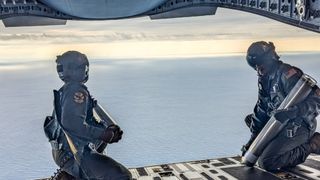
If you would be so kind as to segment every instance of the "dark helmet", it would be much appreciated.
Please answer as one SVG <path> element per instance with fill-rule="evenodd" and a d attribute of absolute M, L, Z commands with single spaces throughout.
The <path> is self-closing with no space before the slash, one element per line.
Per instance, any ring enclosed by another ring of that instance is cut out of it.
<path fill-rule="evenodd" d="M 266 69 L 270 70 L 275 63 L 276 62 L 278 61 L 280 57 L 276 53 L 274 44 L 271 42 L 268 43 L 264 41 L 259 41 L 251 44 L 247 51 L 247 55 L 246 58 L 247 62 L 250 66 L 256 70 L 257 70 L 258 67 L 262 67 L 265 69 Z"/>
<path fill-rule="evenodd" d="M 64 81 L 65 82 L 80 82 L 85 83 L 88 79 L 89 63 L 87 57 L 83 54 L 77 51 L 69 51 L 57 57 L 56 61 L 57 65 L 57 71 L 60 79 Z"/>

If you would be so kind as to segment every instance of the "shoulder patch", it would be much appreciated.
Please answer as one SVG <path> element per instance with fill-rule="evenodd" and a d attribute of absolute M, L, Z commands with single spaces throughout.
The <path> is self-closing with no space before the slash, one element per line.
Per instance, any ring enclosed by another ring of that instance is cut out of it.
<path fill-rule="evenodd" d="M 80 104 L 84 102 L 85 96 L 82 92 L 75 92 L 73 97 L 74 101 L 75 102 Z"/>
<path fill-rule="evenodd" d="M 297 72 L 298 71 L 293 68 L 292 68 L 288 70 L 285 74 L 286 79 L 288 79 L 297 73 Z"/>

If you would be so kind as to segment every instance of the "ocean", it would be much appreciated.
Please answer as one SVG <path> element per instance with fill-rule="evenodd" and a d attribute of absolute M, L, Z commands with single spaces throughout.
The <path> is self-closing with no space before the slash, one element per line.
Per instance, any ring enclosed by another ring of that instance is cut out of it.
<path fill-rule="evenodd" d="M 123 139 L 119 143 L 108 146 L 108 155 L 128 167 L 135 167 L 165 163 L 177 162 L 229 156 L 240 154 L 240 149 L 250 136 L 249 130 L 243 120 L 246 115 L 251 113 L 257 100 L 257 79 L 256 72 L 247 65 L 243 55 L 239 56 L 188 58 L 128 59 L 99 59 L 90 61 L 90 77 L 87 85 L 92 95 L 102 104 L 118 123 L 124 131 Z M 52 175 L 57 167 L 52 160 L 51 148 L 43 132 L 43 123 L 45 116 L 52 112 L 53 100 L 52 89 L 58 89 L 62 84 L 55 71 L 55 60 L 27 61 L 0 61 L 0 92 L 1 96 L 0 113 L 0 179 L 13 180 L 35 179 Z M 320 53 L 304 53 L 302 54 L 283 54 L 281 60 L 301 68 L 306 73 L 320 81 Z"/>

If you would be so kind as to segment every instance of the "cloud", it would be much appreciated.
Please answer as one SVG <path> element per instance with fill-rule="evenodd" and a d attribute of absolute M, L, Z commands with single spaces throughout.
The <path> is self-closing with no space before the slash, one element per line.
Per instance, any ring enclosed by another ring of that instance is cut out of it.
<path fill-rule="evenodd" d="M 52 59 L 58 54 L 71 49 L 78 50 L 87 53 L 93 57 L 99 58 L 114 57 L 130 57 L 191 56 L 215 55 L 221 53 L 226 53 L 245 52 L 248 46 L 254 41 L 261 40 L 274 41 L 278 50 L 285 51 L 320 51 L 320 39 L 319 34 L 281 23 L 267 18 L 238 11 L 222 9 L 219 8 L 215 16 L 211 16 L 171 19 L 149 21 L 148 17 L 121 20 L 103 21 L 69 21 L 66 26 L 29 27 L 11 28 L 2 28 L 0 35 L 0 52 L 3 59 L 14 59 L 18 58 L 23 59 L 27 57 L 30 59 Z"/>
<path fill-rule="evenodd" d="M 129 41 L 133 40 L 138 41 L 174 41 L 203 40 L 214 39 L 218 40 L 223 39 L 228 39 L 238 37 L 247 38 L 251 37 L 252 33 L 208 33 L 190 34 L 186 33 L 176 34 L 159 34 L 155 35 L 143 33 L 118 33 L 118 32 L 107 34 L 102 34 L 96 35 L 93 31 L 92 34 L 50 34 L 44 33 L 22 34 L 0 34 L 0 41 L 7 41 L 3 44 L 5 44 L 9 41 L 16 42 L 22 41 L 33 42 L 35 41 L 53 43 L 91 43 L 104 42 L 125 41 Z"/>
<path fill-rule="evenodd" d="M 177 41 L 210 40 L 223 40 L 254 39 L 282 38 L 295 37 L 298 33 L 300 37 L 316 37 L 318 34 L 285 24 L 263 17 L 244 12 L 219 8 L 215 16 L 211 16 L 171 19 L 159 20 L 151 20 L 146 17 L 122 20 L 104 21 L 69 21 L 66 26 L 32 27 L 10 28 L 4 28 L 0 35 L 0 43 L 3 45 L 7 43 L 30 43 L 30 41 L 38 43 L 62 44 L 81 43 L 108 43 L 118 41 L 166 41 L 170 40 Z"/>

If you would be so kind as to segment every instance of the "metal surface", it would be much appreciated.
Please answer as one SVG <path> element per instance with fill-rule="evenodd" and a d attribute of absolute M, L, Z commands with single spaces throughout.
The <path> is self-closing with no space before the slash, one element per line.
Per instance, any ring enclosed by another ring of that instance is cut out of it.
<path fill-rule="evenodd" d="M 259 15 L 267 17 L 281 22 L 316 32 L 320 32 L 320 0 L 304 0 L 304 2 L 309 5 L 307 7 L 303 2 L 296 6 L 297 5 L 296 1 L 292 0 L 168 0 L 167 2 L 155 9 L 145 14 L 150 15 L 157 14 L 172 11 L 179 9 L 190 7 L 203 6 L 211 6 L 220 7 L 238 10 L 248 12 Z M 297 7 L 304 8 L 304 12 L 299 13 Z"/>
<path fill-rule="evenodd" d="M 144 13 L 160 5 L 167 0 L 39 0 L 50 7 L 69 15 L 81 18 L 92 19 L 107 19 L 129 17 L 136 16 L 140 14 Z"/>
<path fill-rule="evenodd" d="M 310 155 L 305 163 L 298 166 L 294 168 L 276 172 L 267 172 L 260 168 L 256 166 L 252 168 L 247 167 L 240 163 L 241 156 L 216 159 L 210 159 L 175 163 L 156 165 L 143 167 L 133 168 L 128 169 L 132 173 L 133 180 L 203 180 L 320 180 L 320 156 Z M 45 178 L 43 179 L 37 179 L 40 180 L 49 180 Z"/>
<path fill-rule="evenodd" d="M 135 168 L 130 169 L 131 174 L 133 175 L 133 179 L 140 180 L 150 179 L 151 180 L 193 180 L 193 179 L 200 180 L 219 180 L 223 179 L 234 180 L 289 180 L 289 179 L 294 180 L 313 180 L 320 179 L 319 175 L 320 171 L 318 167 L 320 164 L 319 156 L 311 156 L 307 159 L 306 163 L 285 171 L 273 172 L 268 172 L 258 167 L 249 168 L 240 163 L 240 157 L 238 156 L 236 157 L 225 158 L 215 159 L 211 159 L 195 161 L 176 163 L 159 165 Z"/>
<path fill-rule="evenodd" d="M 216 13 L 217 7 L 213 6 L 197 6 L 193 7 L 189 7 L 175 10 L 162 13 L 154 14 L 155 15 L 150 15 L 151 20 L 156 19 L 163 19 L 170 18 L 187 17 L 198 16 L 209 15 L 213 15 Z"/>
<path fill-rule="evenodd" d="M 20 16 L 16 17 L 10 17 L 2 20 L 5 27 L 10 27 L 29 26 L 35 26 L 52 25 L 65 25 L 67 21 L 65 20 L 49 18 L 45 17 L 33 16 Z"/>
<path fill-rule="evenodd" d="M 103 123 L 107 126 L 111 125 L 115 125 L 117 124 L 116 122 L 106 110 L 99 104 L 97 104 L 93 109 L 94 116 L 98 121 Z"/>
<path fill-rule="evenodd" d="M 285 127 L 287 123 L 287 121 L 283 122 L 278 121 L 273 115 L 268 122 L 264 127 L 251 145 L 249 149 L 244 156 L 242 160 L 245 165 L 249 166 L 253 166 L 256 162 L 263 151 L 270 141 Z M 278 110 L 285 109 L 295 104 L 300 102 L 306 98 L 306 96 L 308 96 L 311 91 L 312 87 L 316 85 L 316 81 L 309 76 L 304 74 L 302 76 L 283 101 L 278 108 Z"/>
<path fill-rule="evenodd" d="M 116 122 L 111 116 L 101 105 L 97 103 L 95 107 L 93 109 L 93 115 L 96 120 L 101 123 L 106 127 L 111 126 L 109 125 L 114 125 L 118 124 Z M 99 140 L 95 143 L 96 151 L 102 153 L 106 148 L 108 144 L 102 141 Z"/>
<path fill-rule="evenodd" d="M 0 19 L 17 16 L 37 16 L 69 20 L 99 20 L 118 19 L 145 16 L 149 16 L 155 19 L 164 18 L 168 18 L 185 17 L 214 14 L 215 8 L 220 7 L 244 11 L 267 17 L 278 21 L 316 32 L 320 33 L 320 0 L 232 0 L 134 0 L 130 1 L 126 0 L 42 0 L 2 0 L 0 3 Z M 213 8 L 208 11 L 209 7 Z M 21 26 L 25 25 L 22 22 Z"/>

